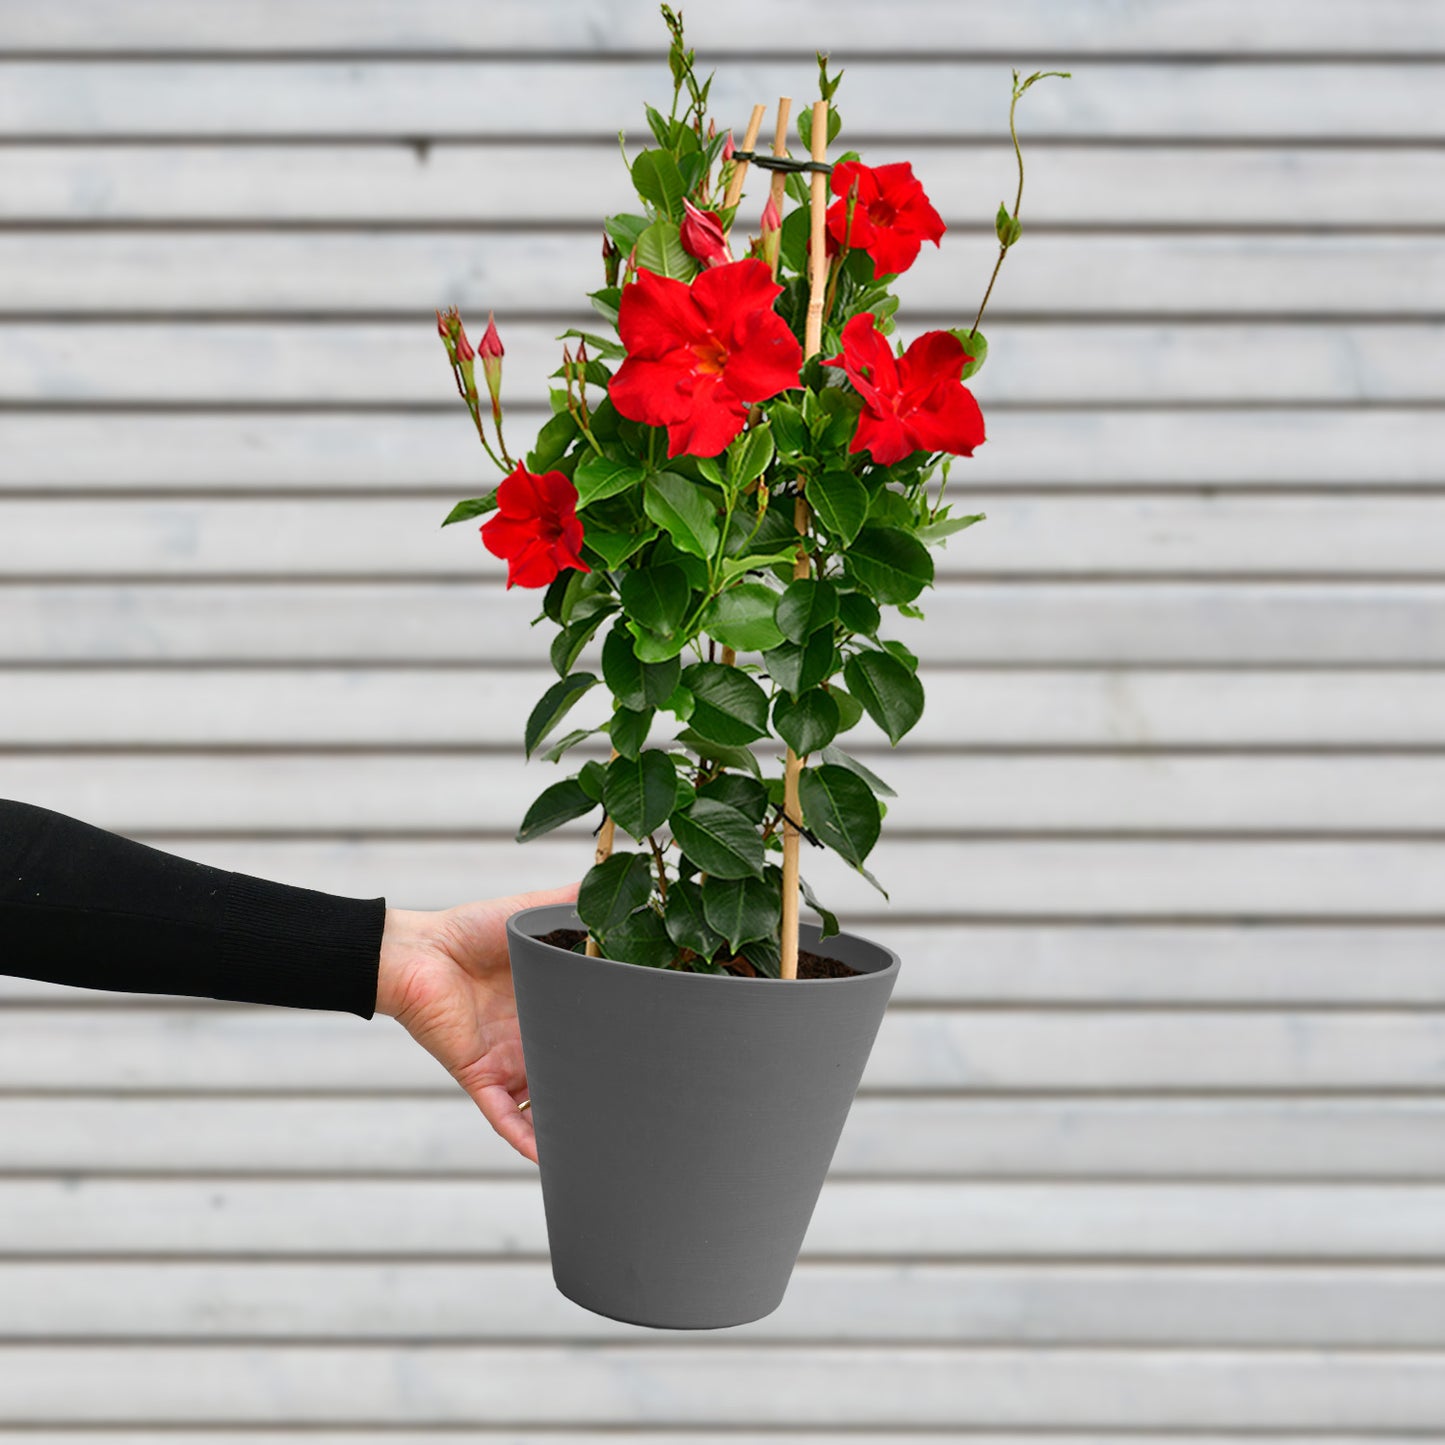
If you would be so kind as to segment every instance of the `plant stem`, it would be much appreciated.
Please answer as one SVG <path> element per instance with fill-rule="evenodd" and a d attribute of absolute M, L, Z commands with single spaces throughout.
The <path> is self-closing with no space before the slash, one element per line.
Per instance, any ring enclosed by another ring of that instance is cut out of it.
<path fill-rule="evenodd" d="M 613 851 L 615 836 L 615 824 L 610 815 L 605 814 L 599 830 L 594 856 L 594 865 L 603 863 L 610 857 Z M 587 955 L 593 957 L 601 957 L 601 948 L 589 929 L 585 951 Z M 613 747 L 609 760 L 614 759 L 620 754 Z"/>

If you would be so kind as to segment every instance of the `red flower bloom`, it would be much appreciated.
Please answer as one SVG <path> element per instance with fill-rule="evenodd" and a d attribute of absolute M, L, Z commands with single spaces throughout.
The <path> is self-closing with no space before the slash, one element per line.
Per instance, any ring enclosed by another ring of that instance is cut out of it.
<path fill-rule="evenodd" d="M 984 420 L 975 398 L 961 381 L 961 369 L 970 358 L 959 339 L 948 331 L 930 331 L 917 338 L 900 358 L 877 328 L 872 312 L 852 316 L 842 331 L 843 354 L 823 360 L 825 365 L 842 367 L 864 402 L 849 452 L 867 451 L 878 465 L 892 465 L 916 451 L 940 451 L 967 456 L 985 440 Z"/>
<path fill-rule="evenodd" d="M 685 217 L 680 228 L 680 238 L 684 250 L 697 260 L 708 266 L 728 263 L 732 259 L 718 212 L 701 210 L 684 198 Z"/>
<path fill-rule="evenodd" d="M 584 528 L 576 513 L 577 493 L 571 481 L 558 470 L 535 475 L 521 464 L 497 487 L 498 512 L 480 528 L 483 542 L 489 551 L 508 562 L 507 588 L 517 583 L 525 587 L 547 586 L 565 567 L 587 572 L 591 570 L 579 557 Z"/>
<path fill-rule="evenodd" d="M 858 189 L 851 232 L 846 241 L 850 248 L 865 251 L 874 260 L 874 279 L 906 271 L 916 260 L 924 239 L 937 245 L 946 228 L 906 161 L 874 168 L 852 161 L 836 164 L 832 173 L 832 189 L 839 198 L 826 213 L 832 250 L 844 244 L 849 192 L 856 178 Z"/>
<path fill-rule="evenodd" d="M 636 280 L 622 289 L 617 328 L 628 355 L 612 379 L 608 390 L 620 415 L 668 430 L 670 455 L 716 456 L 742 431 L 749 405 L 800 385 L 801 346 L 772 304 L 783 288 L 772 280 L 769 266 L 753 257 L 705 269 L 689 286 L 639 267 Z"/>

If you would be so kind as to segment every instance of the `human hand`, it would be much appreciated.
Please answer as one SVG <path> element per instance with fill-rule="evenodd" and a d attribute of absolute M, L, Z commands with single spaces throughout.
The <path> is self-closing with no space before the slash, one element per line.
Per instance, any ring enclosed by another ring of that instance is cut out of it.
<path fill-rule="evenodd" d="M 434 913 L 387 909 L 381 948 L 376 1011 L 397 1019 L 424 1048 L 439 1060 L 470 1096 L 499 1135 L 535 1164 L 538 1160 L 533 1120 L 520 1107 L 528 1095 L 505 928 L 506 918 L 522 908 L 575 901 L 578 885 L 473 903 Z"/>

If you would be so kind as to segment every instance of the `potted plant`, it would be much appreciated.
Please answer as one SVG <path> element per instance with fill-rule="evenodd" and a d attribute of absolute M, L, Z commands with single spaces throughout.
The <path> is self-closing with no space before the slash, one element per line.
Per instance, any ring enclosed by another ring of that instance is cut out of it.
<path fill-rule="evenodd" d="M 500 341 L 492 318 L 475 352 L 454 308 L 437 319 L 458 389 L 502 481 L 489 495 L 457 504 L 447 523 L 482 517 L 481 540 L 508 565 L 507 585 L 541 589 L 556 676 L 525 722 L 525 753 L 583 762 L 543 791 L 521 821 L 520 842 L 582 817 L 599 818 L 595 859 L 573 907 L 524 910 L 508 926 L 555 1282 L 567 1297 L 600 1314 L 660 1328 L 718 1327 L 758 1319 L 780 1303 L 901 964 L 886 947 L 844 931 L 799 875 L 800 841 L 836 852 L 864 880 L 891 790 L 845 746 L 865 715 L 895 744 L 918 722 L 925 702 L 914 653 L 885 632 L 885 611 L 913 619 L 934 571 L 929 549 L 980 520 L 943 500 L 951 462 L 984 442 L 984 419 L 966 383 L 986 357 L 980 310 L 967 329 L 928 331 L 895 350 L 893 282 L 946 228 L 907 162 L 870 167 L 854 152 L 825 158 L 838 133 L 837 76 L 819 56 L 820 98 L 798 118 L 807 161 L 787 156 L 789 100 L 779 101 L 771 154 L 755 151 L 765 107 L 756 105 L 741 148 L 715 126 L 678 16 L 664 5 L 673 88 L 670 114 L 646 107 L 653 142 L 628 165 L 638 204 L 604 222 L 603 283 L 590 300 L 613 334 L 567 330 L 549 419 L 520 463 L 503 436 Z M 757 236 L 742 241 L 736 223 L 749 169 L 769 182 Z M 561 730 L 570 709 L 594 688 L 611 695 L 602 725 Z M 1019 235 L 1019 197 L 997 213 L 998 266 Z"/>

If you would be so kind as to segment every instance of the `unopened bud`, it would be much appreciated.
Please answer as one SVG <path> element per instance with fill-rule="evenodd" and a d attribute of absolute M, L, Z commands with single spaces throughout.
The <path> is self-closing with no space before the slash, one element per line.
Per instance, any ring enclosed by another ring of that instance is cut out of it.
<path fill-rule="evenodd" d="M 761 215 L 761 231 L 765 236 L 770 232 L 780 230 L 782 222 L 781 214 L 771 193 Z"/>
<path fill-rule="evenodd" d="M 702 211 L 684 198 L 685 216 L 680 228 L 681 245 L 689 255 L 709 266 L 726 263 L 732 259 L 719 215 L 716 211 Z"/>
<path fill-rule="evenodd" d="M 486 384 L 491 400 L 494 417 L 500 414 L 500 395 L 504 349 L 495 326 L 493 313 L 489 312 L 488 324 L 477 351 L 480 358 Z"/>
<path fill-rule="evenodd" d="M 727 134 L 721 154 L 721 161 L 724 163 L 730 162 L 733 158 L 735 148 L 733 135 L 731 129 Z"/>

